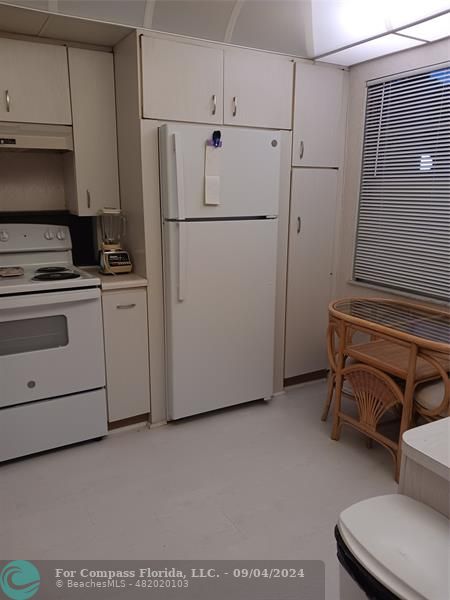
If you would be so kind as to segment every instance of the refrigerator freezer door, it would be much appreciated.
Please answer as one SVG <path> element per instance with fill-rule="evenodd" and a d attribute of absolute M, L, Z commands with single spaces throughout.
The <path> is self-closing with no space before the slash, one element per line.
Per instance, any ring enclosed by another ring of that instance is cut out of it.
<path fill-rule="evenodd" d="M 164 222 L 165 248 L 166 324 L 169 419 L 176 419 L 269 396 L 273 393 L 273 364 L 277 231 L 278 223 L 276 219 L 239 221 Z M 183 246 L 184 260 L 179 264 L 180 232 Z M 185 282 L 180 300 L 179 281 Z"/>
<path fill-rule="evenodd" d="M 164 219 L 216 218 L 278 215 L 280 156 L 280 132 L 274 131 L 229 127 L 220 127 L 222 147 L 212 149 L 218 156 L 216 163 L 220 181 L 215 183 L 220 189 L 220 202 L 207 204 L 208 199 L 205 195 L 205 179 L 207 175 L 206 144 L 217 128 L 211 126 L 173 123 L 163 125 L 160 129 L 160 157 L 162 204 Z"/>

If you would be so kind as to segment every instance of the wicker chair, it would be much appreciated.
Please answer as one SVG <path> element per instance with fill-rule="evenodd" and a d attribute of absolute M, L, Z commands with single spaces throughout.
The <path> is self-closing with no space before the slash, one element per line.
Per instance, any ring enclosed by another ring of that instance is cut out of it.
<path fill-rule="evenodd" d="M 336 382 L 336 362 L 338 353 L 337 349 L 339 344 L 339 336 L 337 322 L 331 319 L 330 319 L 327 332 L 327 351 L 329 367 L 327 394 L 321 417 L 321 421 L 326 421 L 328 417 L 334 394 Z M 351 396 L 352 394 L 350 386 L 344 381 L 342 393 L 347 396 Z M 352 358 L 344 357 L 345 365 L 353 364 L 355 362 Z M 348 339 L 351 340 L 353 333 L 349 328 L 347 331 Z"/>
<path fill-rule="evenodd" d="M 436 353 L 432 354 L 421 351 L 420 356 L 433 365 L 438 371 L 441 378 L 422 383 L 416 386 L 414 396 L 414 410 L 415 416 L 421 417 L 427 422 L 450 416 L 450 385 L 449 376 L 443 367 Z"/>
<path fill-rule="evenodd" d="M 347 367 L 342 371 L 342 375 L 351 385 L 352 393 L 357 406 L 358 418 L 344 413 L 340 402 L 334 406 L 334 423 L 332 438 L 338 441 L 343 425 L 349 425 L 363 433 L 371 439 L 381 444 L 390 452 L 394 459 L 396 478 L 398 477 L 400 456 L 399 449 L 399 441 L 391 439 L 381 433 L 378 428 L 381 420 L 386 413 L 396 408 L 401 408 L 403 401 L 403 394 L 400 388 L 392 378 L 375 368 L 361 363 L 357 363 Z"/>

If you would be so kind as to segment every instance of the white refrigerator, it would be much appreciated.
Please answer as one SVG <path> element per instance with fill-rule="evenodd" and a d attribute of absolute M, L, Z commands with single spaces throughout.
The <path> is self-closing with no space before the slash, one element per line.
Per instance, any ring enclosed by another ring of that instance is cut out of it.
<path fill-rule="evenodd" d="M 166 386 L 168 402 L 168 419 L 172 420 L 271 396 L 273 387 L 276 267 L 280 163 L 280 135 L 277 131 L 224 127 L 217 128 L 220 134 L 211 126 L 173 123 L 163 125 L 159 131 L 164 261 L 166 359 Z"/>

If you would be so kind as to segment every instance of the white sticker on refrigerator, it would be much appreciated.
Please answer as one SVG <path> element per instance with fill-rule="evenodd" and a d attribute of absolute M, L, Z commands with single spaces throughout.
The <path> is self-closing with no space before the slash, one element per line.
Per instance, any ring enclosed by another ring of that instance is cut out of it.
<path fill-rule="evenodd" d="M 205 190 L 204 201 L 205 205 L 220 205 L 220 166 L 221 148 L 208 145 L 206 145 L 205 152 Z"/>

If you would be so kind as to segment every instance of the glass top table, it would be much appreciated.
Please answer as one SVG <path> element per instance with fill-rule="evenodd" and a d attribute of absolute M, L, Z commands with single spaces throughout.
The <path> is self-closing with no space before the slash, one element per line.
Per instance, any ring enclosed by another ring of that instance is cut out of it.
<path fill-rule="evenodd" d="M 368 327 L 372 330 L 405 340 L 412 343 L 416 343 L 422 347 L 441 352 L 450 352 L 450 312 L 395 300 L 372 298 L 347 298 L 330 303 L 330 314 L 339 319 L 343 319 L 363 327 Z"/>
<path fill-rule="evenodd" d="M 335 391 L 332 438 L 338 440 L 343 423 L 355 427 L 390 450 L 395 459 L 396 477 L 398 481 L 401 458 L 401 435 L 413 425 L 414 397 L 416 387 L 427 382 L 441 382 L 442 388 L 436 410 L 431 409 L 427 412 L 435 419 L 435 413 L 448 404 L 450 361 L 450 312 L 398 300 L 356 297 L 336 300 L 329 305 L 329 326 L 327 340 L 329 357 L 332 374 L 331 382 Z M 392 440 L 383 435 L 377 427 L 383 415 L 394 404 L 401 413 L 398 439 Z M 349 379 L 358 407 L 358 418 L 346 413 L 341 402 L 343 379 Z M 329 407 L 332 396 L 328 396 Z M 353 359 L 348 365 L 347 358 Z"/>

